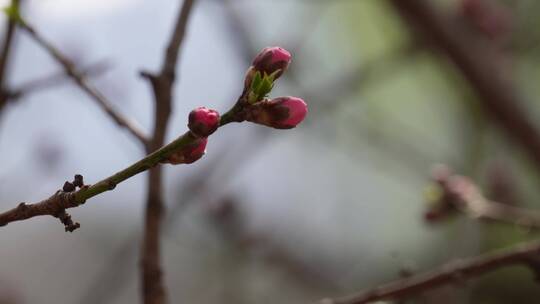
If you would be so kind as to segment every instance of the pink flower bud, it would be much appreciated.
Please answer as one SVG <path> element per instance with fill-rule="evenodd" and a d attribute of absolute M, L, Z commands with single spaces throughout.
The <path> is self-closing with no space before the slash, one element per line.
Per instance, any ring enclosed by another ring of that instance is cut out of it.
<path fill-rule="evenodd" d="M 251 111 L 247 116 L 247 120 L 256 123 L 279 129 L 288 129 L 296 127 L 299 123 L 303 121 L 308 112 L 307 105 L 303 100 L 297 97 L 280 97 L 273 99 L 264 101 L 252 106 Z"/>
<path fill-rule="evenodd" d="M 269 75 L 279 70 L 275 75 L 275 79 L 281 76 L 288 66 L 291 60 L 291 54 L 286 50 L 280 47 L 266 47 L 257 55 L 252 64 L 253 68 L 256 70 Z"/>
<path fill-rule="evenodd" d="M 503 41 L 507 39 L 512 29 L 512 17 L 510 11 L 504 6 L 499 4 L 495 1 L 487 0 L 461 0 L 461 13 L 472 26 L 492 40 L 495 41 Z"/>
<path fill-rule="evenodd" d="M 179 164 L 190 164 L 200 159 L 206 152 L 207 138 L 197 138 L 195 142 L 182 148 L 171 155 L 169 157 L 167 160 L 163 161 L 164 163 L 168 163 L 176 165 Z"/>
<path fill-rule="evenodd" d="M 188 127 L 195 136 L 202 137 L 207 137 L 217 130 L 220 120 L 220 116 L 218 112 L 214 110 L 203 107 L 198 107 L 190 112 L 188 120 Z"/>

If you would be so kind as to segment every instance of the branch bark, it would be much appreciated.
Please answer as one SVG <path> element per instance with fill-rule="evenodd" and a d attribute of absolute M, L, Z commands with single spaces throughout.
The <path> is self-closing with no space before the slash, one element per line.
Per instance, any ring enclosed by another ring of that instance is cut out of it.
<path fill-rule="evenodd" d="M 332 299 L 324 299 L 319 302 L 321 304 L 361 304 L 376 301 L 402 299 L 412 296 L 445 284 L 449 284 L 473 278 L 481 275 L 501 268 L 520 264 L 531 267 L 531 261 L 538 259 L 540 254 L 540 242 L 535 241 L 533 242 L 516 245 L 510 248 L 490 253 L 467 259 L 454 261 L 442 266 L 436 270 L 402 279 L 392 282 L 354 294 L 340 298 Z"/>
<path fill-rule="evenodd" d="M 166 302 L 166 295 L 162 275 L 161 264 L 160 239 L 164 209 L 162 172 L 161 167 L 157 166 L 150 169 L 148 177 L 148 187 L 145 218 L 145 224 L 141 256 L 142 294 L 145 304 L 161 304 Z M 154 92 L 155 112 L 153 136 L 146 147 L 148 153 L 162 146 L 165 138 L 168 123 L 172 108 L 173 86 L 176 76 L 175 71 L 182 43 L 184 39 L 188 20 L 195 0 L 184 0 L 179 13 L 172 35 L 168 44 L 160 73 L 156 75 L 146 72 L 140 74 L 149 80 Z"/>
<path fill-rule="evenodd" d="M 195 139 L 189 131 L 182 135 L 167 145 L 150 154 L 126 168 L 92 185 L 87 185 L 74 192 L 70 192 L 58 191 L 49 198 L 37 203 L 31 204 L 24 204 L 24 207 L 19 206 L 8 211 L 0 214 L 0 226 L 4 226 L 11 222 L 23 220 L 42 215 L 49 215 L 56 216 L 56 211 L 60 209 L 66 209 L 76 207 L 82 204 L 87 200 L 101 193 L 112 190 L 120 183 L 135 175 L 154 167 L 167 158 L 173 153 L 194 143 Z"/>

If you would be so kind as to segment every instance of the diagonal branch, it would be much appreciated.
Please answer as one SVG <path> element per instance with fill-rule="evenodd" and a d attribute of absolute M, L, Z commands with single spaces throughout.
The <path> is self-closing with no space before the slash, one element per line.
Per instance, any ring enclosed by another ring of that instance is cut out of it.
<path fill-rule="evenodd" d="M 68 59 L 65 55 L 49 42 L 29 24 L 25 22 L 22 22 L 18 25 L 24 30 L 41 46 L 64 68 L 66 74 L 87 94 L 96 101 L 99 106 L 109 115 L 116 124 L 126 129 L 145 146 L 148 141 L 146 136 L 137 123 L 126 117 L 113 108 L 112 103 L 98 90 L 90 84 L 84 74 L 77 70 L 72 61 Z"/>
<path fill-rule="evenodd" d="M 14 88 L 10 88 L 8 92 L 8 98 L 15 100 L 27 95 L 41 90 L 45 90 L 61 84 L 69 79 L 63 71 L 52 73 L 51 74 L 27 81 L 19 85 Z M 80 70 L 80 72 L 84 77 L 97 76 L 105 72 L 108 68 L 108 67 L 105 61 L 99 61 L 85 67 Z"/>
<path fill-rule="evenodd" d="M 162 276 L 160 246 L 160 239 L 164 209 L 162 168 L 158 166 L 151 169 L 148 176 L 148 186 L 143 241 L 141 252 L 142 295 L 145 304 L 161 304 L 166 302 L 166 294 Z M 154 128 L 152 137 L 146 147 L 148 154 L 163 145 L 172 108 L 173 86 L 176 76 L 175 70 L 183 40 L 184 41 L 188 19 L 192 11 L 194 0 L 185 0 L 181 6 L 176 23 L 166 50 L 161 70 L 159 75 L 153 75 L 147 72 L 142 72 L 141 75 L 149 80 L 154 92 L 155 109 L 154 118 Z"/>
<path fill-rule="evenodd" d="M 531 263 L 540 257 L 540 242 L 534 241 L 532 242 L 519 244 L 509 248 L 485 254 L 475 257 L 456 261 L 448 263 L 435 270 L 392 282 L 373 288 L 362 291 L 356 294 L 334 299 L 324 299 L 319 302 L 321 304 L 361 304 L 377 301 L 403 299 L 415 295 L 442 285 L 449 284 L 473 278 L 498 269 L 504 267 L 524 264 L 522 265 L 533 267 Z"/>
<path fill-rule="evenodd" d="M 116 185 L 130 178 L 135 175 L 154 167 L 167 158 L 174 152 L 193 144 L 195 138 L 188 132 L 187 132 L 167 145 L 150 154 L 126 168 L 92 185 L 88 185 L 75 192 L 70 192 L 58 191 L 50 197 L 38 203 L 30 204 L 24 204 L 24 207 L 17 207 L 0 214 L 0 227 L 14 221 L 19 221 L 42 215 L 56 215 L 55 211 L 62 209 L 66 209 L 76 207 L 82 204 L 87 200 L 101 193 L 114 189 Z"/>
<path fill-rule="evenodd" d="M 538 169 L 540 170 L 540 133 L 525 111 L 519 105 L 524 103 L 508 74 L 508 67 L 498 50 L 490 43 L 481 39 L 469 31 L 460 29 L 460 25 L 434 7 L 434 5 L 424 0 L 405 1 L 397 0 L 390 0 L 391 3 L 416 33 L 427 40 L 434 48 L 438 50 L 451 60 L 477 94 L 482 107 L 506 132 L 528 152 Z"/>
<path fill-rule="evenodd" d="M 171 142 L 124 169 L 92 185 L 84 185 L 78 190 L 73 192 L 63 191 L 58 191 L 50 197 L 40 202 L 31 204 L 23 203 L 25 207 L 18 206 L 0 214 L 0 226 L 4 226 L 11 222 L 20 221 L 43 215 L 57 216 L 56 211 L 63 209 L 73 208 L 85 203 L 89 199 L 100 194 L 114 189 L 117 185 L 134 176 L 151 168 L 155 167 L 168 158 L 172 154 L 193 144 L 197 139 L 188 131 Z M 222 121 L 220 127 L 229 123 L 231 121 Z"/>

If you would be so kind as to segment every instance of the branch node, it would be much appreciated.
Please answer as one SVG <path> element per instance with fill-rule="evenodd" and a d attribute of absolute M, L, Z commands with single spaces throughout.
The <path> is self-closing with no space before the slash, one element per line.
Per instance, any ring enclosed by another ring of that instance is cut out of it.
<path fill-rule="evenodd" d="M 73 185 L 78 186 L 76 187 L 82 188 L 84 185 L 83 176 L 79 174 L 76 174 L 74 177 Z"/>
<path fill-rule="evenodd" d="M 29 209 L 28 208 L 28 207 L 25 202 L 21 202 L 17 207 L 18 210 L 23 212 Z"/>
<path fill-rule="evenodd" d="M 158 77 L 154 74 L 148 71 L 143 70 L 139 72 L 140 77 L 150 80 L 152 82 L 156 81 L 156 80 Z"/>
<path fill-rule="evenodd" d="M 107 184 L 108 190 L 111 190 L 115 189 L 116 185 L 117 184 L 111 181 Z"/>
<path fill-rule="evenodd" d="M 76 190 L 76 186 L 73 183 L 66 181 L 63 186 L 62 190 L 65 192 L 69 193 L 74 191 Z"/>
<path fill-rule="evenodd" d="M 70 233 L 79 228 L 80 228 L 80 223 L 77 222 L 73 222 L 73 221 L 71 217 L 65 210 L 66 209 L 61 209 L 58 214 L 55 215 L 61 222 L 65 227 L 65 231 Z"/>

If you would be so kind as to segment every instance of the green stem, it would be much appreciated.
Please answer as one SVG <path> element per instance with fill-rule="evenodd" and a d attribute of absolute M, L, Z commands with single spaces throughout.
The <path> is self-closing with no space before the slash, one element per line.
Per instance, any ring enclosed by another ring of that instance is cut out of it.
<path fill-rule="evenodd" d="M 229 111 L 222 115 L 221 114 L 220 123 L 220 127 L 232 122 L 241 122 L 245 120 L 241 113 L 242 109 L 243 110 L 242 95 L 235 104 Z"/>
<path fill-rule="evenodd" d="M 170 143 L 166 145 L 121 171 L 90 186 L 82 189 L 75 194 L 75 202 L 79 204 L 83 203 L 88 199 L 106 191 L 114 189 L 116 185 L 135 175 L 145 171 L 158 164 L 170 156 L 174 152 L 195 142 L 196 138 L 188 131 Z"/>
<path fill-rule="evenodd" d="M 116 185 L 135 175 L 145 171 L 158 164 L 169 157 L 173 153 L 195 142 L 196 138 L 188 131 L 173 141 L 126 168 L 92 185 L 87 188 L 83 188 L 75 193 L 75 202 L 78 204 L 82 204 L 88 199 L 93 197 L 101 193 L 114 189 Z M 241 106 L 237 103 L 233 108 L 221 116 L 220 127 L 232 122 L 242 121 L 238 116 Z"/>

